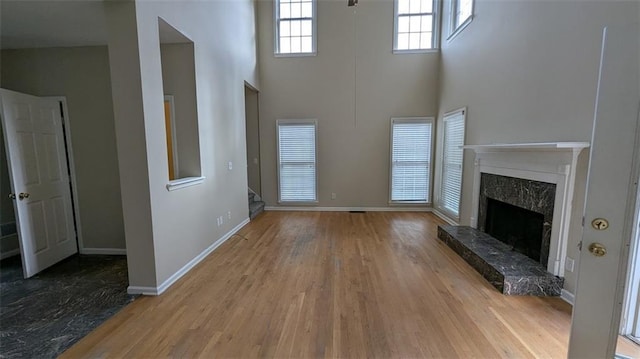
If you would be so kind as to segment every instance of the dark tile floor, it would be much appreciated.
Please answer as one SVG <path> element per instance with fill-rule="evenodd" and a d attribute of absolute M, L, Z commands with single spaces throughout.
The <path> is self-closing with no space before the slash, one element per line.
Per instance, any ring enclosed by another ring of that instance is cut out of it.
<path fill-rule="evenodd" d="M 0 358 L 54 358 L 135 299 L 135 297 L 127 294 L 127 265 L 125 256 L 89 256 L 75 255 L 51 267 L 30 279 L 23 279 L 20 255 L 0 261 Z"/>

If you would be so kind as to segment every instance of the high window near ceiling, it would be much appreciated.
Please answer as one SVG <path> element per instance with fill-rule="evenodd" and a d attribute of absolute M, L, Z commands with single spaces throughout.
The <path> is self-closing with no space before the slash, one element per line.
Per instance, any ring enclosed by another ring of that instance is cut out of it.
<path fill-rule="evenodd" d="M 316 0 L 274 0 L 275 7 L 274 11 L 275 45 L 275 54 L 282 56 L 315 55 L 316 51 Z"/>
<path fill-rule="evenodd" d="M 393 48 L 395 53 L 410 52 L 419 52 L 437 48 L 437 30 L 435 12 L 435 0 L 395 0 L 394 3 L 394 41 Z"/>
<path fill-rule="evenodd" d="M 290 202 L 307 203 L 317 202 L 316 149 L 316 120 L 277 120 L 278 157 L 278 186 L 280 203 Z"/>
<path fill-rule="evenodd" d="M 459 213 L 462 185 L 463 161 L 463 149 L 460 147 L 464 145 L 465 127 L 466 109 L 461 109 L 445 114 L 443 122 L 443 154 L 440 190 L 440 195 L 438 208 L 451 217 L 457 219 L 459 218 Z"/>
<path fill-rule="evenodd" d="M 433 118 L 393 118 L 391 125 L 391 148 L 390 203 L 430 203 L 431 178 Z"/>
<path fill-rule="evenodd" d="M 473 17 L 474 0 L 451 0 L 451 4 L 450 37 L 454 36 L 467 26 L 471 21 Z"/>

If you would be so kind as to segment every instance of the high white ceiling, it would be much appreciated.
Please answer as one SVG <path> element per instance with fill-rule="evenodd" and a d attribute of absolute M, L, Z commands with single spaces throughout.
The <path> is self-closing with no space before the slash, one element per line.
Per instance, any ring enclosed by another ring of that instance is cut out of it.
<path fill-rule="evenodd" d="M 96 0 L 0 0 L 0 48 L 4 49 L 81 46 L 106 45 L 107 41 L 107 35 L 105 18 L 102 1 Z"/>

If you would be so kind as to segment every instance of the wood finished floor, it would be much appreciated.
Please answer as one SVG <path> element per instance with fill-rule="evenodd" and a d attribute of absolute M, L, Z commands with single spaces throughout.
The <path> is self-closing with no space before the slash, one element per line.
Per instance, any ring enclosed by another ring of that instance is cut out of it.
<path fill-rule="evenodd" d="M 436 238 L 436 227 L 443 222 L 431 214 L 411 213 L 266 212 L 253 221 L 214 252 L 160 297 L 143 297 L 135 301 L 63 354 L 62 358 L 103 357 L 285 357 L 308 358 L 312 357 L 491 358 L 566 358 L 571 307 L 559 298 L 513 297 L 501 295 L 449 248 Z"/>

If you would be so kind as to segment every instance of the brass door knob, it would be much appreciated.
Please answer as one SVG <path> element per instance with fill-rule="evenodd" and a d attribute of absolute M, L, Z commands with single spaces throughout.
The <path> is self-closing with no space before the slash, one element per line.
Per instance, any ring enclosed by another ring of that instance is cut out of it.
<path fill-rule="evenodd" d="M 9 199 L 15 199 L 16 197 L 17 196 L 13 193 L 9 193 L 8 196 Z"/>
<path fill-rule="evenodd" d="M 589 252 L 593 254 L 593 255 L 597 257 L 601 257 L 605 255 L 607 251 L 605 246 L 599 243 L 591 243 L 588 248 Z"/>
<path fill-rule="evenodd" d="M 29 198 L 30 194 L 28 193 L 20 193 L 18 196 L 20 200 L 22 200 L 28 198 Z"/>

